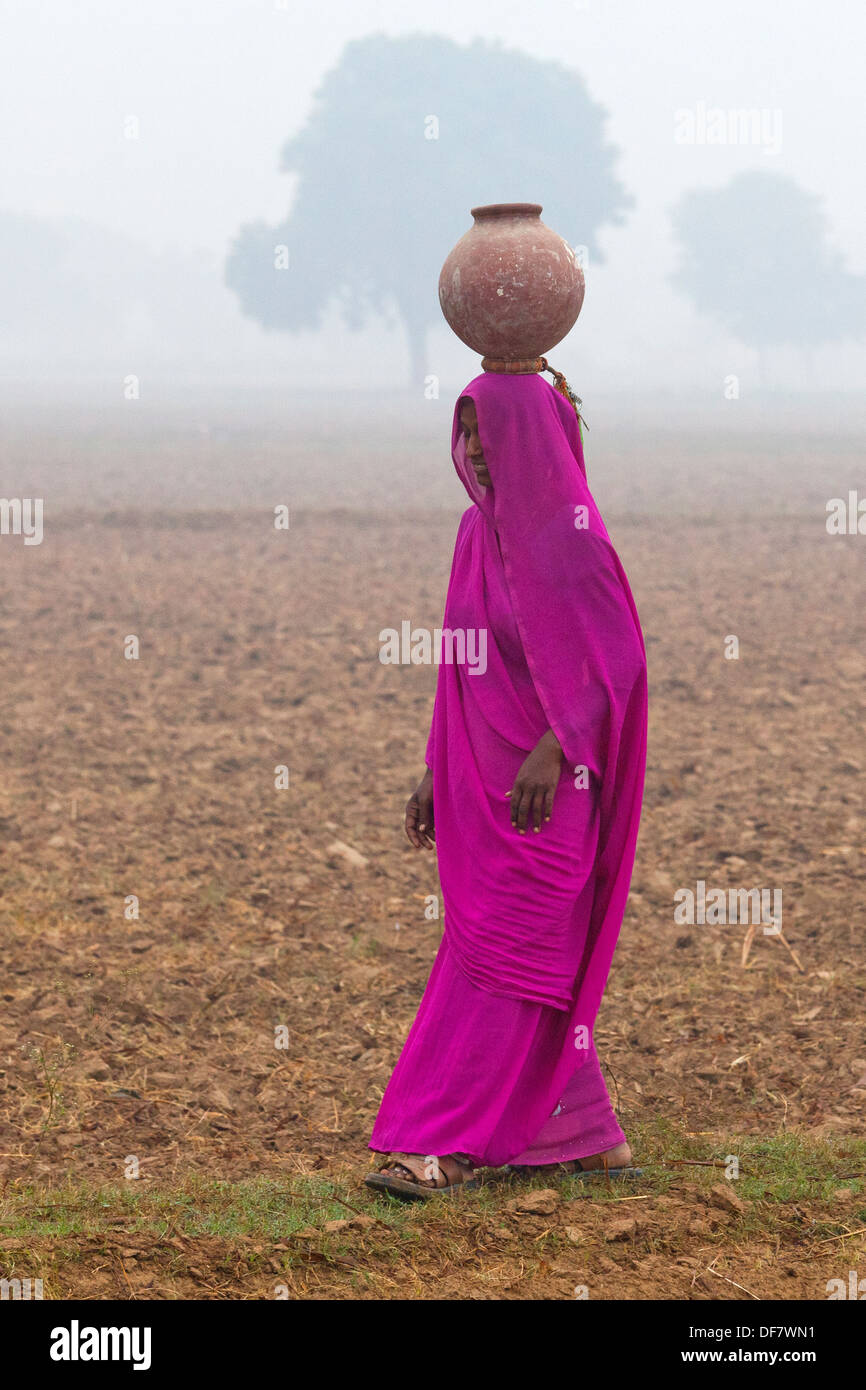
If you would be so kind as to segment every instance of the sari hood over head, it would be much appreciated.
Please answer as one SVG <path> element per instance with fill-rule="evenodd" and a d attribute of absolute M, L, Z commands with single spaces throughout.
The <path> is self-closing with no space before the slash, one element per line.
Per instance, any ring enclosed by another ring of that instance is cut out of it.
<path fill-rule="evenodd" d="M 445 609 L 444 633 L 476 628 L 486 634 L 486 664 L 441 661 L 427 759 L 433 771 L 436 836 L 448 943 L 468 980 L 489 993 L 548 1005 L 568 1015 L 568 1046 L 551 1084 L 551 1096 L 586 1055 L 585 1031 L 591 1036 L 624 913 L 635 853 L 646 761 L 647 681 L 643 636 L 629 584 L 588 487 L 578 418 L 572 404 L 539 375 L 482 374 L 468 384 L 454 407 L 452 460 L 473 504 L 461 518 Z M 511 826 L 509 796 L 521 764 L 549 727 L 562 745 L 563 763 L 550 821 L 522 836 Z M 482 488 L 467 457 L 459 409 L 471 399 L 492 487 Z"/>

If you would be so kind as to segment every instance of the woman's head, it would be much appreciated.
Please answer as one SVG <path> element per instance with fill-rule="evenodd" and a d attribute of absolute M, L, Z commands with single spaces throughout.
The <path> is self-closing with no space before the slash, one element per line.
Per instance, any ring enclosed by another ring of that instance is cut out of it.
<path fill-rule="evenodd" d="M 555 491 L 562 506 L 582 504 L 587 490 L 578 418 L 571 403 L 538 374 L 512 374 L 484 372 L 469 383 L 457 397 L 452 418 L 452 456 L 457 473 L 472 502 L 495 527 L 497 515 L 515 507 L 536 508 L 543 496 L 551 497 Z"/>
<path fill-rule="evenodd" d="M 465 398 L 460 402 L 459 418 L 460 428 L 466 442 L 465 449 L 466 458 L 473 468 L 478 483 L 483 487 L 491 487 L 492 483 L 480 438 L 478 420 L 475 405 L 471 398 Z"/>

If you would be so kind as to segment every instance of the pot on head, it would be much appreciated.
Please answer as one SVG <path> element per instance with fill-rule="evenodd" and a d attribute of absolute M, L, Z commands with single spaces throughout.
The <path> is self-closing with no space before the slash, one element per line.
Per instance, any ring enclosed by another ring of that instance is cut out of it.
<path fill-rule="evenodd" d="M 540 220 L 542 205 L 526 203 L 488 205 L 471 209 L 474 225 L 457 243 L 443 264 L 439 282 L 439 296 L 443 314 L 456 335 L 474 351 L 484 354 L 484 368 L 495 362 L 499 371 L 538 371 L 537 359 L 561 341 L 574 325 L 582 307 L 585 289 L 583 272 L 570 245 Z"/>

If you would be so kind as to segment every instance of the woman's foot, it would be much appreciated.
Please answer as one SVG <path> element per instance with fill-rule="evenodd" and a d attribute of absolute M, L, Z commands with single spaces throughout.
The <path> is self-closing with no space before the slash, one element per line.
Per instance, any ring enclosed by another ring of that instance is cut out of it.
<path fill-rule="evenodd" d="M 631 1167 L 632 1153 L 628 1142 L 623 1142 L 601 1153 L 565 1162 L 540 1165 L 510 1165 L 511 1171 L 526 1175 L 559 1175 L 598 1170 L 609 1171 Z"/>
<path fill-rule="evenodd" d="M 451 1192 L 460 1187 L 474 1188 L 478 1186 L 471 1164 L 454 1155 L 438 1156 L 399 1153 L 364 1180 L 366 1186 L 408 1200 L 422 1200 L 437 1192 Z"/>
<path fill-rule="evenodd" d="M 630 1166 L 632 1161 L 632 1152 L 628 1143 L 624 1141 L 618 1145 L 601 1153 L 572 1161 L 571 1171 L 588 1171 L 596 1169 L 616 1169 Z"/>

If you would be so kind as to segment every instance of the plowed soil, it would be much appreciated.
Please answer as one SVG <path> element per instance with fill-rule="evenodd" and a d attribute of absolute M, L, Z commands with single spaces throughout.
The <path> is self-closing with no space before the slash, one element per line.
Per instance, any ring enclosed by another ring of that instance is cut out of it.
<path fill-rule="evenodd" d="M 275 531 L 267 508 L 64 513 L 54 520 L 41 547 L 3 536 L 0 717 L 2 867 L 0 993 L 0 1166 L 7 1194 L 33 1183 L 47 1194 L 66 1181 L 122 1185 L 131 1158 L 149 1189 L 167 1188 L 194 1173 L 230 1181 L 310 1175 L 338 1177 L 346 1202 L 370 1211 L 360 1184 L 377 1105 L 419 1002 L 443 926 L 424 909 L 438 891 L 435 856 L 413 851 L 402 833 L 403 805 L 422 772 L 436 668 L 379 664 L 380 629 L 439 624 L 458 511 L 293 510 L 289 531 Z M 864 726 L 866 679 L 866 537 L 828 537 L 822 516 L 621 514 L 607 518 L 637 599 L 649 650 L 651 715 L 648 780 L 633 888 L 597 1032 L 598 1050 L 626 1131 L 661 1115 L 688 1134 L 862 1136 L 866 1077 Z M 106 1237 L 32 1237 L 60 1295 L 125 1296 L 142 1255 L 99 1263 Z M 782 890 L 783 938 L 737 925 L 678 924 L 673 894 L 703 879 L 709 887 Z M 449 1269 L 452 1291 L 478 1297 L 570 1296 L 571 1265 L 525 1286 L 514 1274 L 536 1231 L 501 1236 L 502 1253 Z M 683 1276 L 648 1245 L 639 1290 L 613 1276 L 595 1297 L 737 1297 L 736 1285 L 693 1278 L 695 1234 L 682 1224 Z M 141 1283 L 142 1296 L 246 1296 L 216 1235 L 176 1268 Z M 436 1296 L 408 1275 L 361 1287 L 336 1263 L 323 1284 L 312 1257 L 291 1288 L 303 1296 Z M 729 1276 L 766 1297 L 814 1297 L 826 1271 L 775 1262 L 767 1239 L 765 1266 Z M 677 1188 L 646 1201 L 645 1233 L 693 1197 Z M 78 1241 L 78 1264 L 53 1256 Z M 139 638 L 138 660 L 123 655 L 128 637 Z M 725 658 L 729 636 L 739 638 L 739 658 Z"/>

